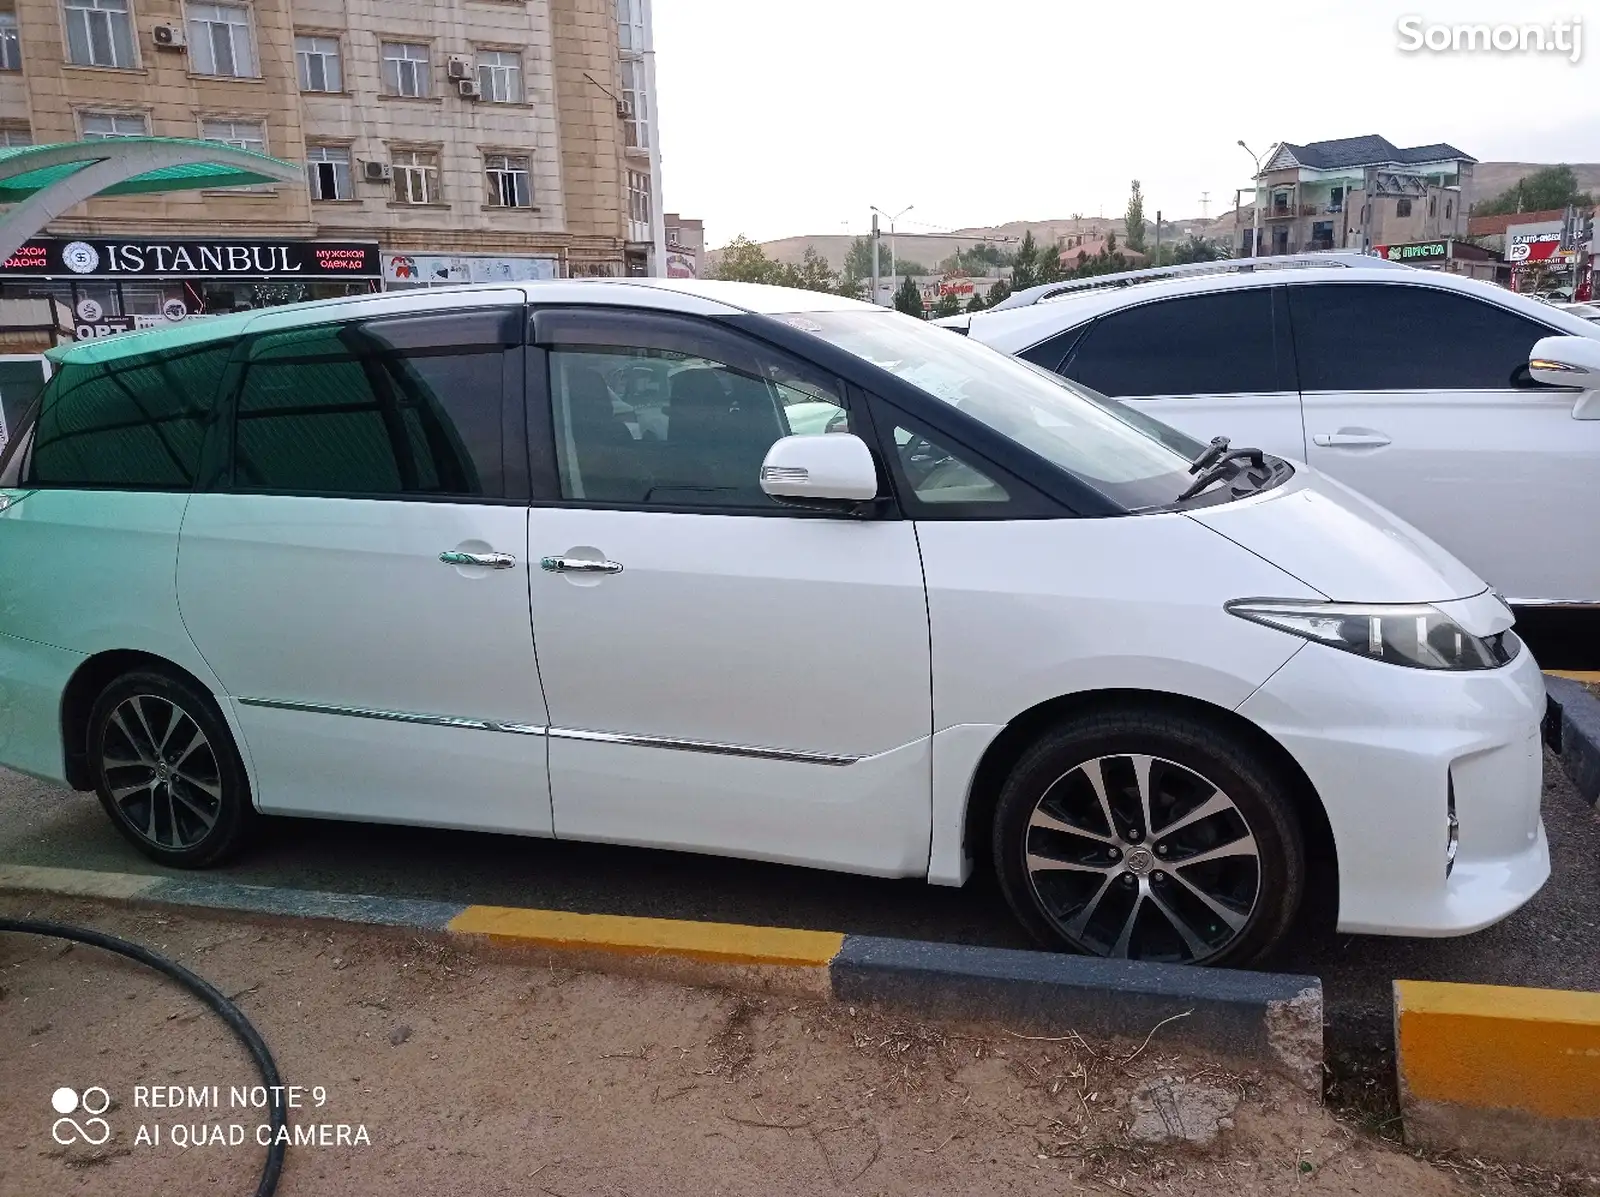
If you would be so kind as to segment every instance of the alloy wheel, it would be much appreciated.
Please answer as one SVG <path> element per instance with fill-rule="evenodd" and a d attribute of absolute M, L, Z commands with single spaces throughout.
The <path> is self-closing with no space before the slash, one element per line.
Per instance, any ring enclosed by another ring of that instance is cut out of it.
<path fill-rule="evenodd" d="M 1162 757 L 1124 754 L 1098 757 L 1075 766 L 1049 785 L 1033 808 L 1024 837 L 1024 866 L 1038 909 L 1077 950 L 1099 956 L 1193 963 L 1218 955 L 1246 929 L 1261 897 L 1261 854 L 1248 820 L 1229 796 L 1197 772 Z"/>
<path fill-rule="evenodd" d="M 222 811 L 223 789 L 219 758 L 202 728 L 192 715 L 168 698 L 146 694 L 128 697 L 114 709 L 106 723 L 100 750 L 100 765 L 109 796 L 133 832 L 157 847 L 182 850 L 198 844 L 212 831 Z"/>

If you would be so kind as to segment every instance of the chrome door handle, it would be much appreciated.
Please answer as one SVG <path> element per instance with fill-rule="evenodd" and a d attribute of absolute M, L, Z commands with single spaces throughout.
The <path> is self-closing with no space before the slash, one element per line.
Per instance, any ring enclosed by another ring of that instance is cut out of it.
<path fill-rule="evenodd" d="M 1388 437 L 1380 433 L 1355 433 L 1338 432 L 1334 433 L 1315 434 L 1312 439 L 1314 444 L 1320 447 L 1382 447 L 1392 443 Z"/>
<path fill-rule="evenodd" d="M 623 572 L 623 565 L 609 560 L 600 560 L 563 556 L 546 556 L 541 559 L 540 566 L 545 571 L 555 573 L 583 573 L 616 574 Z"/>
<path fill-rule="evenodd" d="M 511 554 L 494 552 L 488 553 L 474 553 L 458 551 L 447 551 L 439 553 L 439 560 L 445 564 L 455 566 L 472 566 L 491 569 L 508 569 L 516 566 L 516 557 Z"/>

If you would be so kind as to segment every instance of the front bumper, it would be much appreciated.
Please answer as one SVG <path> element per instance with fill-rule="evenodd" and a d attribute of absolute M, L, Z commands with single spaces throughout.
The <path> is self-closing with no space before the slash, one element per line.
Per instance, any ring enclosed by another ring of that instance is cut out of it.
<path fill-rule="evenodd" d="M 1443 673 L 1382 664 L 1320 645 L 1308 644 L 1238 709 L 1277 740 L 1302 766 L 1321 798 L 1337 845 L 1340 892 L 1338 927 L 1345 932 L 1418 936 L 1468 934 L 1501 920 L 1530 899 L 1550 876 L 1549 852 L 1539 812 L 1542 783 L 1541 723 L 1547 708 L 1542 675 L 1526 647 L 1510 665 L 1494 671 Z M 1446 876 L 1451 793 L 1460 827 L 1455 867 Z"/>

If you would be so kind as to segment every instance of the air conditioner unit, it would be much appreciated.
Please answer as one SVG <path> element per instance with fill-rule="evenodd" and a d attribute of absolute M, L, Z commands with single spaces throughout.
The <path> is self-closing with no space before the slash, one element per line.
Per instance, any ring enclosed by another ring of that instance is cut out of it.
<path fill-rule="evenodd" d="M 472 79 L 474 73 L 471 61 L 465 57 L 453 56 L 447 61 L 447 76 L 451 81 Z"/>
<path fill-rule="evenodd" d="M 458 81 L 458 90 L 461 98 L 475 100 L 480 99 L 482 95 L 479 83 L 472 79 L 463 79 Z"/>
<path fill-rule="evenodd" d="M 630 100 L 624 99 L 620 99 L 616 101 L 616 110 L 618 119 L 627 120 L 632 119 L 634 115 L 633 106 Z"/>
<path fill-rule="evenodd" d="M 186 32 L 182 25 L 164 23 L 155 25 L 152 30 L 152 39 L 155 46 L 161 49 L 183 50 L 186 46 Z"/>
<path fill-rule="evenodd" d="M 376 161 L 363 161 L 363 180 L 370 183 L 388 183 L 392 181 L 392 170 L 389 164 Z"/>

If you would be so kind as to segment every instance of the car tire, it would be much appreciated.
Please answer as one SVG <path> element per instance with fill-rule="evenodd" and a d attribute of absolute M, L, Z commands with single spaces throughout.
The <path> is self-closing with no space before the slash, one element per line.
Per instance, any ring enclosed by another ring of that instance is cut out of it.
<path fill-rule="evenodd" d="M 1247 965 L 1269 952 L 1292 926 L 1305 888 L 1305 847 L 1289 780 L 1248 741 L 1221 725 L 1183 713 L 1129 708 L 1082 716 L 1053 727 L 1022 754 L 1000 791 L 993 827 L 994 862 L 1001 887 L 1015 915 L 1035 939 L 1050 948 L 1111 957 L 1210 965 Z"/>
<path fill-rule="evenodd" d="M 220 864 L 241 850 L 256 820 L 247 778 L 231 733 L 211 696 L 187 680 L 162 672 L 143 670 L 122 675 L 105 687 L 91 710 L 86 749 L 97 795 L 116 828 L 150 859 L 173 868 L 203 868 Z"/>

